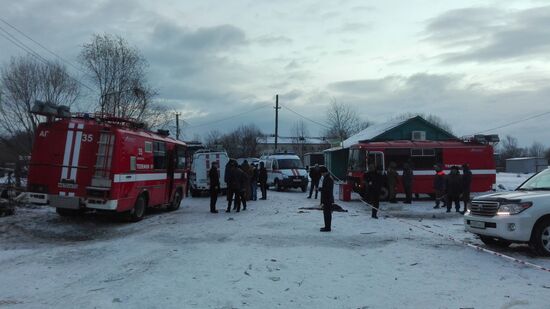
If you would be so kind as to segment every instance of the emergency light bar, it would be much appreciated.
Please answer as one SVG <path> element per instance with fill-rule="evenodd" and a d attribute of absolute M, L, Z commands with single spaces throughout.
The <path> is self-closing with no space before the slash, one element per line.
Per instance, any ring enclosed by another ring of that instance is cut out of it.
<path fill-rule="evenodd" d="M 56 105 L 50 102 L 44 102 L 36 100 L 31 110 L 31 113 L 48 117 L 67 118 L 71 117 L 70 107 L 62 105 Z"/>

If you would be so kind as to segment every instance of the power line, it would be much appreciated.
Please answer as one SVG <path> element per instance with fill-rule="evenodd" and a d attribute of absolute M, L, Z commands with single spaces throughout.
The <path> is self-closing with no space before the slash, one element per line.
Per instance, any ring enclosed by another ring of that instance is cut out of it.
<path fill-rule="evenodd" d="M 13 25 L 1 18 L 0 17 L 0 21 L 7 25 L 23 36 L 29 40 L 33 42 L 48 52 L 67 64 L 71 66 L 77 70 L 85 74 L 87 74 L 86 73 L 82 71 L 82 69 L 78 67 L 71 62 L 62 57 L 49 49 L 26 34 Z"/>
<path fill-rule="evenodd" d="M 251 113 L 260 109 L 269 107 L 271 105 L 264 105 L 257 107 L 248 111 L 237 114 L 227 117 L 223 118 L 213 121 L 197 125 L 188 126 L 186 127 L 187 129 L 200 127 L 209 125 L 228 120 L 236 118 L 246 114 Z"/>
<path fill-rule="evenodd" d="M 33 49 L 22 42 L 8 31 L 1 26 L 0 27 L 0 31 L 4 32 L 6 34 L 5 35 L 1 33 L 0 34 L 1 35 L 16 46 L 20 48 L 32 56 L 45 64 L 49 64 L 50 63 L 47 59 L 43 57 L 37 52 Z M 93 92 L 94 90 L 93 88 L 87 85 L 78 79 L 79 78 L 74 77 L 67 73 L 68 77 L 69 77 L 84 87 Z"/>
<path fill-rule="evenodd" d="M 304 119 L 316 124 L 323 127 L 327 129 L 331 129 L 330 127 L 325 124 L 319 122 L 311 119 L 293 110 L 287 106 L 286 105 L 282 107 L 284 107 L 293 113 Z"/>
<path fill-rule="evenodd" d="M 476 134 L 484 133 L 486 132 L 495 130 L 510 126 L 518 123 L 534 119 L 540 117 L 550 114 L 550 111 L 544 113 L 531 116 L 530 116 L 526 118 L 510 122 L 506 124 L 489 129 L 477 132 Z"/>

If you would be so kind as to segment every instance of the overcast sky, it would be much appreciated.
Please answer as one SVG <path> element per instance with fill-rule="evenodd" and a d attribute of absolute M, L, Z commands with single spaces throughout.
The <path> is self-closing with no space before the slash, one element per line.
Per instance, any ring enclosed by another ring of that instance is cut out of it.
<path fill-rule="evenodd" d="M 250 0 L 212 1 L 157 0 L 153 1 L 107 0 L 98 1 L 0 0 L 0 17 L 66 59 L 75 62 L 81 47 L 95 33 L 118 34 L 141 51 L 150 64 L 149 81 L 160 92 L 157 99 L 178 109 L 189 126 L 185 131 L 186 139 L 217 129 L 225 133 L 243 124 L 254 123 L 267 133 L 274 133 L 274 98 L 277 93 L 283 108 L 280 113 L 280 135 L 290 135 L 290 128 L 300 117 L 291 112 L 289 108 L 317 122 L 326 122 L 326 110 L 331 100 L 351 105 L 361 119 L 379 123 L 406 112 L 435 114 L 449 123 L 457 136 L 481 132 L 516 136 L 523 146 L 539 140 L 549 147 L 550 114 L 493 131 L 486 130 L 550 111 L 550 1 L 475 1 L 391 0 L 381 1 L 355 0 L 327 1 L 272 1 Z M 13 56 L 25 54 L 0 34 L 0 64 L 4 65 Z M 322 136 L 323 126 L 307 121 L 310 136 Z M 20 36 L 21 40 L 48 59 L 55 57 Z M 17 36 L 13 29 L 0 22 L 2 28 Z M 86 77 L 69 66 L 73 73 L 84 81 Z"/>

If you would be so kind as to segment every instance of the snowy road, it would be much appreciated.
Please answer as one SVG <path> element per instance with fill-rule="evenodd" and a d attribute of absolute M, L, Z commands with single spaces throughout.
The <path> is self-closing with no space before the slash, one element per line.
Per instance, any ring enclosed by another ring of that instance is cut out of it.
<path fill-rule="evenodd" d="M 20 209 L 15 216 L 0 219 L 0 307 L 17 308 L 550 308 L 550 273 L 522 266 L 464 246 L 410 226 L 394 218 L 383 218 L 384 213 L 425 228 L 480 244 L 474 236 L 463 231 L 461 216 L 455 213 L 447 214 L 432 209 L 430 201 L 416 202 L 411 206 L 382 203 L 383 214 L 380 220 L 370 219 L 370 210 L 359 201 L 337 203 L 350 212 L 334 213 L 332 233 L 320 233 L 322 213 L 316 210 L 300 210 L 299 207 L 315 207 L 317 201 L 306 199 L 302 192 L 269 192 L 267 201 L 252 202 L 246 212 L 210 214 L 208 210 L 208 198 L 185 199 L 181 209 L 172 213 L 157 211 L 148 215 L 142 222 L 132 224 L 120 223 L 109 218 L 89 216 L 78 220 L 59 218 L 51 208 Z M 532 256 L 527 246 L 514 246 L 501 252 L 550 268 L 550 259 Z"/>

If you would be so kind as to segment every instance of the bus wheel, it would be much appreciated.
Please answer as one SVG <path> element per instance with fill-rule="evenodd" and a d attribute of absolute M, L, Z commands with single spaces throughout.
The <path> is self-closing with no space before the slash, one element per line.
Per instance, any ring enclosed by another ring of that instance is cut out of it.
<path fill-rule="evenodd" d="M 380 191 L 380 195 L 379 198 L 381 201 L 384 201 L 389 199 L 389 191 L 387 187 L 382 187 Z"/>
<path fill-rule="evenodd" d="M 81 210 L 77 209 L 70 209 L 60 208 L 56 208 L 56 212 L 59 216 L 66 217 L 74 217 L 82 214 L 83 213 Z"/>
<path fill-rule="evenodd" d="M 167 209 L 168 211 L 172 211 L 177 210 L 180 206 L 182 199 L 182 195 L 180 190 L 179 190 L 175 192 L 174 197 L 172 201 L 168 206 Z"/>
<path fill-rule="evenodd" d="M 143 219 L 144 213 L 145 215 L 146 204 L 146 200 L 144 196 L 140 195 L 136 201 L 134 208 L 130 210 L 129 217 L 129 221 L 133 222 L 137 222 Z"/>

